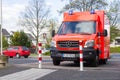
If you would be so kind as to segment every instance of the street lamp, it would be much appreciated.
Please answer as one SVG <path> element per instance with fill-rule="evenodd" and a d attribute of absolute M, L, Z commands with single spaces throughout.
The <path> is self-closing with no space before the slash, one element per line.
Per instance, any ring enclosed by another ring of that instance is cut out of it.
<path fill-rule="evenodd" d="M 0 30 L 0 35 L 1 33 L 0 37 L 1 41 L 0 39 L 1 46 L 0 48 L 1 50 L 1 55 L 3 55 L 2 50 L 2 45 L 3 47 L 2 42 L 2 0 L 1 1 L 1 12 L 0 10 L 1 14 L 1 18 L 0 19 L 1 19 Z"/>

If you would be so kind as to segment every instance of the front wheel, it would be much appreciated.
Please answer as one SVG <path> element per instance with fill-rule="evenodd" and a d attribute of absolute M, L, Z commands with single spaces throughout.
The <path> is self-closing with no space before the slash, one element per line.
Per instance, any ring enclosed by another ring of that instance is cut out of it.
<path fill-rule="evenodd" d="M 97 67 L 99 64 L 99 57 L 100 56 L 96 55 L 94 61 L 93 59 L 92 65 L 93 67 Z"/>
<path fill-rule="evenodd" d="M 53 60 L 53 64 L 57 66 L 60 65 L 60 60 L 54 59 Z"/>
<path fill-rule="evenodd" d="M 104 60 L 100 60 L 101 65 L 102 64 L 106 64 L 108 59 L 102 59 Z"/>
<path fill-rule="evenodd" d="M 74 62 L 75 64 L 79 64 L 80 63 L 79 60 L 75 60 Z"/>
<path fill-rule="evenodd" d="M 20 58 L 21 57 L 19 53 L 17 53 L 16 56 L 18 58 Z"/>
<path fill-rule="evenodd" d="M 10 58 L 13 58 L 13 56 L 10 56 Z"/>
<path fill-rule="evenodd" d="M 30 56 L 26 55 L 25 54 L 24 58 L 28 58 Z"/>

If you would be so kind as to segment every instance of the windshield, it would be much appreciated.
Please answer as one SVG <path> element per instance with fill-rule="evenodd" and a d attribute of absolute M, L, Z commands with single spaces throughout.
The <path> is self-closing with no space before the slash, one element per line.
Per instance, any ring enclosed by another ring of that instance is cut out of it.
<path fill-rule="evenodd" d="M 92 34 L 96 33 L 96 22 L 94 21 L 77 21 L 73 22 L 63 22 L 59 30 L 58 29 L 58 34 L 67 34 L 71 33 L 84 34 Z"/>

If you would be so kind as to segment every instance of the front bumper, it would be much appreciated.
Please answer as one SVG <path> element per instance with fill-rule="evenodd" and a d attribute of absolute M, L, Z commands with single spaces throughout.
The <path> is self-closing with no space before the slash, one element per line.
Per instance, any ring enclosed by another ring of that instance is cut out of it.
<path fill-rule="evenodd" d="M 51 58 L 54 58 L 58 60 L 64 61 L 68 61 L 79 60 L 79 51 L 60 51 L 57 49 L 58 48 L 52 47 L 50 51 L 51 55 Z M 89 60 L 93 60 L 95 58 L 96 54 L 96 50 L 93 48 L 83 48 L 83 60 L 85 61 Z M 71 57 L 64 57 L 64 54 L 72 54 L 76 55 L 73 57 L 69 56 Z"/>

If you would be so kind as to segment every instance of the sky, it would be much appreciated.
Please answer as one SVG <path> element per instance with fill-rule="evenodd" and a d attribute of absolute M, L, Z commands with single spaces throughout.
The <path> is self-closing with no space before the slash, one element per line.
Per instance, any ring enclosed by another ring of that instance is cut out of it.
<path fill-rule="evenodd" d="M 18 24 L 17 26 L 19 19 L 19 18 L 21 15 L 21 13 L 25 11 L 25 7 L 29 5 L 28 4 L 30 0 L 2 0 L 3 4 L 2 2 L 3 12 L 3 18 L 2 22 L 3 28 L 7 29 L 10 33 L 10 31 L 15 31 L 20 30 L 25 28 L 19 26 Z M 62 8 L 65 4 L 65 2 L 66 4 L 68 0 L 46 0 L 46 5 L 50 7 L 51 11 L 51 14 L 52 18 L 58 18 L 56 19 L 61 20 L 62 19 L 62 15 L 59 15 L 57 11 L 58 10 L 62 9 Z M 107 1 L 111 1 L 113 0 L 109 0 Z"/>
<path fill-rule="evenodd" d="M 15 31 L 20 30 L 25 28 L 19 26 L 18 24 L 19 18 L 21 15 L 21 13 L 25 11 L 25 7 L 28 6 L 30 0 L 2 0 L 2 11 L 3 9 L 2 13 L 3 17 L 2 20 L 3 18 L 2 23 L 3 28 L 7 29 L 10 33 L 10 31 Z M 59 10 L 64 6 L 66 1 L 62 2 L 60 1 L 62 0 L 46 0 L 46 5 L 50 7 L 51 11 L 52 18 L 56 18 L 60 19 L 62 16 L 59 15 L 57 11 L 58 10 Z"/>

